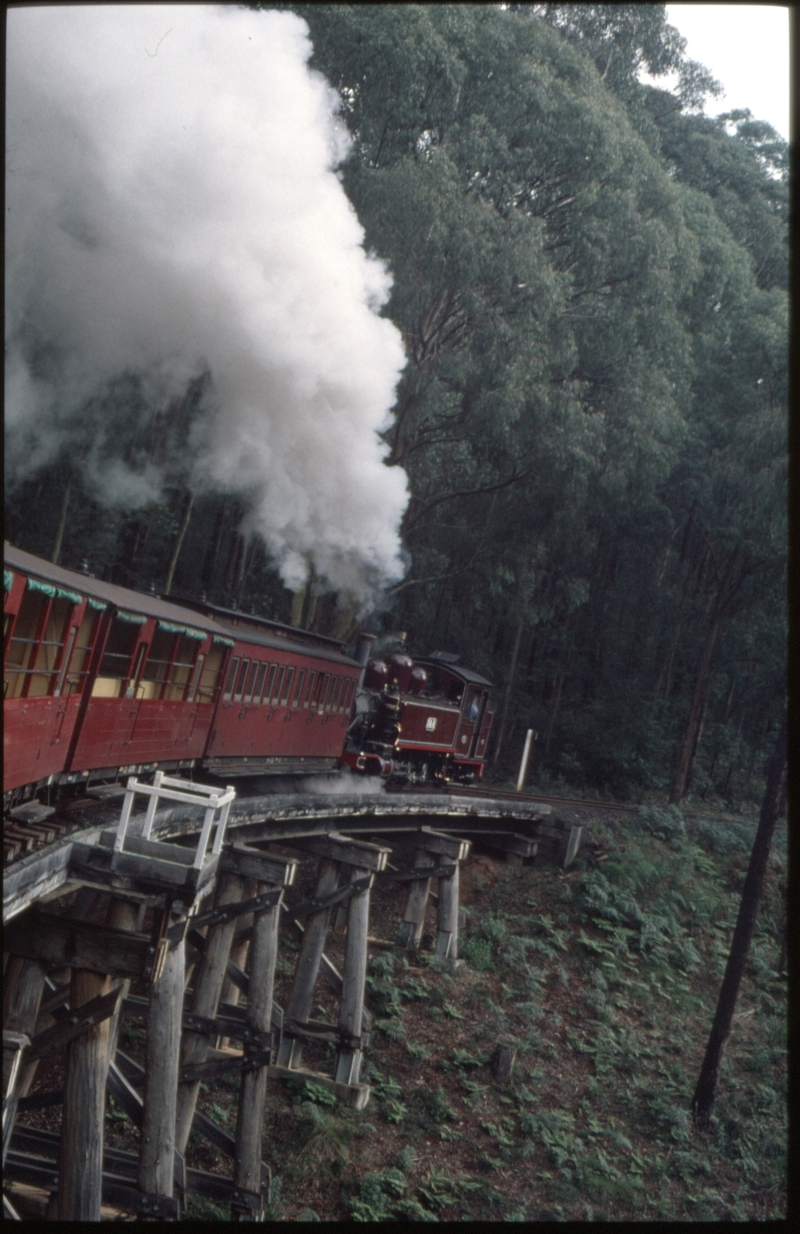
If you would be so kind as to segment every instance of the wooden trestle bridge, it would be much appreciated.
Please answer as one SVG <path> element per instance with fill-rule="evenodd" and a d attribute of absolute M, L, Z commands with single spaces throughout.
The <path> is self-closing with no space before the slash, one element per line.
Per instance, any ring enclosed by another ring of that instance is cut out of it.
<path fill-rule="evenodd" d="M 152 786 L 129 781 L 118 821 L 59 835 L 58 816 L 35 808 L 10 830 L 39 837 L 40 846 L 15 856 L 4 876 L 5 942 L 3 1158 L 7 1217 L 22 1216 L 24 1196 L 38 1195 L 53 1220 L 100 1220 L 102 1208 L 159 1219 L 180 1219 L 187 1194 L 195 1193 L 229 1206 L 234 1220 L 259 1220 L 269 1197 L 269 1170 L 260 1158 L 267 1081 L 315 1079 L 358 1109 L 368 1102 L 370 1088 L 359 1077 L 372 1019 L 364 1001 L 371 895 L 387 884 L 407 884 L 405 911 L 395 933 L 397 947 L 420 946 L 429 903 L 435 902 L 434 950 L 447 964 L 458 961 L 459 868 L 477 842 L 514 861 L 546 855 L 567 866 L 579 846 L 581 829 L 551 818 L 549 806 L 519 798 L 439 794 L 291 795 L 235 799 L 235 794 L 159 775 Z M 230 1072 L 241 1073 L 236 1132 L 233 1137 L 196 1109 L 200 1084 Z M 104 1147 L 107 1094 L 140 1130 L 138 1155 Z M 185 1167 L 184 1155 L 192 1129 L 230 1157 L 230 1178 Z M 300 940 L 289 999 L 284 1009 L 274 1004 L 273 989 L 281 930 L 289 930 Z M 118 1047 L 120 1021 L 126 1010 L 146 1017 L 146 1065 L 140 1066 Z M 40 1060 L 61 1051 L 63 1089 L 29 1092 Z M 339 1001 L 335 1024 L 310 1019 L 316 984 L 321 977 Z M 335 1045 L 335 1063 L 330 1073 L 303 1066 L 303 1048 L 319 1041 Z M 62 1107 L 60 1133 L 25 1125 L 26 1112 L 47 1106 Z M 324 951 L 329 928 L 343 932 L 344 961 L 339 972 Z M 316 861 L 314 891 L 304 896 L 295 884 L 298 865 Z M 238 1043 L 239 1049 L 219 1049 L 220 1039 Z"/>

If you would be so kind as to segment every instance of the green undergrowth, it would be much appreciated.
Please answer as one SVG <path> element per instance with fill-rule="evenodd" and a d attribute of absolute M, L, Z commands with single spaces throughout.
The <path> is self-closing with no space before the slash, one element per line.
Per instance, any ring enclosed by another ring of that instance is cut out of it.
<path fill-rule="evenodd" d="M 701 1134 L 691 1124 L 690 1105 L 726 960 L 756 824 L 686 819 L 673 808 L 647 808 L 612 825 L 595 822 L 570 872 L 544 865 L 517 868 L 496 863 L 494 881 L 473 879 L 459 951 L 468 964 L 458 971 L 422 952 L 383 952 L 370 959 L 366 997 L 375 1021 L 361 1077 L 372 1086 L 368 1108 L 355 1113 L 316 1083 L 270 1091 L 271 1120 L 263 1145 L 275 1177 L 269 1216 L 274 1219 L 382 1221 L 503 1220 L 764 1220 L 786 1215 L 786 990 L 780 967 L 785 917 L 786 837 L 778 831 L 709 1132 Z M 496 1083 L 490 1063 L 498 1043 L 517 1051 L 511 1081 Z"/>

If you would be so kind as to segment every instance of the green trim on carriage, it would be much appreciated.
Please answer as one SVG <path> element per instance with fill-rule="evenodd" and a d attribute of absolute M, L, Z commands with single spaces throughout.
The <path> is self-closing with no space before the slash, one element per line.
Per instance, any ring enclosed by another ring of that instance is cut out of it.
<path fill-rule="evenodd" d="M 121 621 L 137 624 L 145 624 L 148 618 L 143 615 L 132 613 L 126 610 L 118 609 L 116 615 Z"/>
<path fill-rule="evenodd" d="M 196 640 L 203 641 L 207 638 L 207 634 L 192 628 L 174 624 L 164 620 L 158 619 L 158 627 L 170 633 L 177 633 Z"/>
<path fill-rule="evenodd" d="M 13 585 L 14 577 L 13 571 L 4 568 L 4 591 L 8 594 L 11 590 Z"/>
<path fill-rule="evenodd" d="M 59 598 L 70 600 L 74 605 L 80 605 L 83 601 L 83 597 L 77 593 L 67 589 L 55 586 L 29 576 L 27 579 L 27 586 L 30 590 L 42 593 L 54 599 Z"/>
<path fill-rule="evenodd" d="M 213 638 L 213 643 L 220 644 L 229 647 L 234 647 L 235 645 L 234 640 L 224 637 L 215 635 Z"/>
<path fill-rule="evenodd" d="M 106 602 L 89 597 L 88 602 L 89 607 L 99 612 L 107 611 L 108 605 Z"/>
<path fill-rule="evenodd" d="M 62 598 L 70 600 L 75 605 L 79 605 L 83 603 L 83 597 L 79 594 L 70 590 L 57 587 L 56 590 L 57 598 Z"/>
<path fill-rule="evenodd" d="M 56 598 L 56 587 L 34 578 L 28 577 L 26 581 L 26 585 L 29 590 L 42 593 L 52 598 Z"/>

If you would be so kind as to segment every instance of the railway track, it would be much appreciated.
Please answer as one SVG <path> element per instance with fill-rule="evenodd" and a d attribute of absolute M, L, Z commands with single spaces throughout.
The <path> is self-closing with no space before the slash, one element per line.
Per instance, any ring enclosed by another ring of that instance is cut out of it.
<path fill-rule="evenodd" d="M 123 791 L 120 786 L 116 796 L 86 797 L 62 803 L 49 815 L 42 809 L 40 818 L 34 807 L 29 820 L 22 818 L 4 820 L 4 865 L 12 864 L 22 857 L 64 840 L 87 827 L 115 825 L 119 815 L 119 805 Z M 509 803 L 522 807 L 546 806 L 553 810 L 563 807 L 602 810 L 611 813 L 636 813 L 639 807 L 620 803 L 587 799 L 576 799 L 527 793 L 493 787 L 449 785 L 445 788 L 425 785 L 389 787 L 385 792 L 354 797 L 348 794 L 336 795 L 308 793 L 302 795 L 302 800 L 313 806 L 317 799 L 335 805 L 340 801 L 356 802 L 356 808 L 360 810 L 365 802 L 383 796 L 395 800 L 478 800 L 495 804 L 500 817 Z M 272 800 L 266 795 L 239 797 L 236 812 L 246 810 L 248 801 L 267 814 Z M 409 827 L 416 826 L 417 806 L 410 815 Z M 275 803 L 282 799 L 282 795 L 276 795 Z"/>
<path fill-rule="evenodd" d="M 639 806 L 614 802 L 581 798 L 570 798 L 528 793 L 519 793 L 514 790 L 491 787 L 452 785 L 443 790 L 435 786 L 413 786 L 390 788 L 388 792 L 393 792 L 422 795 L 433 792 L 444 792 L 453 797 L 472 797 L 489 798 L 495 800 L 548 805 L 555 809 L 559 807 L 598 809 L 612 813 L 622 812 L 635 814 L 639 811 Z"/>

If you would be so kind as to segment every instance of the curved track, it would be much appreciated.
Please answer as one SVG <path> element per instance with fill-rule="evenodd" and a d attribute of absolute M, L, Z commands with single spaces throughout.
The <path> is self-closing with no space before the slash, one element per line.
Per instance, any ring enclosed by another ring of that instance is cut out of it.
<path fill-rule="evenodd" d="M 496 837 L 530 831 L 530 825 L 550 814 L 555 803 L 512 793 L 478 790 L 341 791 L 278 794 L 237 798 L 231 808 L 226 839 L 246 842 L 289 841 L 293 838 L 343 831 L 352 834 L 386 834 L 413 831 L 424 825 L 468 836 Z M 117 826 L 120 802 L 85 800 L 67 804 L 41 823 L 6 823 L 7 838 L 16 837 L 22 847 L 5 862 L 3 920 L 7 920 L 36 902 L 67 890 L 72 878 L 70 863 L 72 845 L 98 845 L 101 833 Z M 196 835 L 202 823 L 202 810 L 188 806 L 163 809 L 157 813 L 151 838 L 178 840 Z"/>
<path fill-rule="evenodd" d="M 602 800 L 579 798 L 569 798 L 524 792 L 520 794 L 514 790 L 487 786 L 483 787 L 477 785 L 467 786 L 452 785 L 445 790 L 448 796 L 457 798 L 462 797 L 468 798 L 473 797 L 490 798 L 498 802 L 510 801 L 525 803 L 547 805 L 553 808 L 563 807 L 588 808 L 615 813 L 637 813 L 640 806 Z M 425 786 L 414 786 L 388 790 L 408 795 L 425 794 L 443 791 Z"/>
<path fill-rule="evenodd" d="M 232 806 L 227 837 L 248 842 L 288 839 L 340 830 L 356 833 L 399 833 L 432 823 L 438 830 L 488 835 L 526 830 L 526 824 L 554 813 L 560 808 L 598 810 L 611 813 L 637 813 L 639 806 L 613 802 L 522 793 L 490 786 L 411 786 L 387 788 L 363 781 L 359 792 L 345 782 L 316 791 L 239 796 Z M 84 799 L 64 803 L 43 822 L 23 823 L 5 820 L 6 855 L 4 881 L 4 921 L 69 882 L 69 858 L 71 843 L 96 844 L 102 831 L 117 826 L 120 801 Z M 194 808 L 163 809 L 157 814 L 153 838 L 188 838 L 198 832 L 203 814 Z"/>

